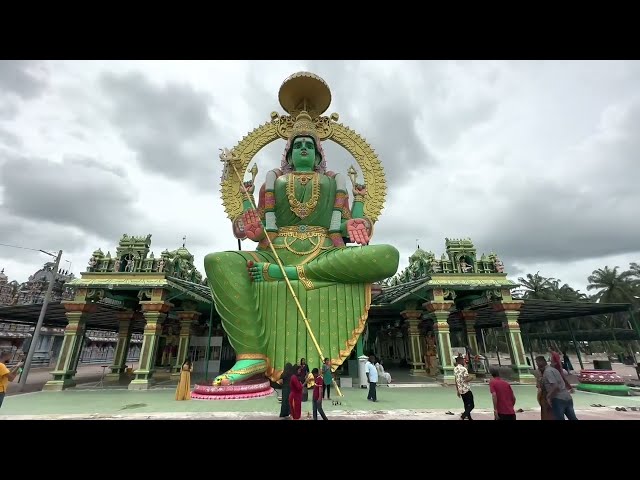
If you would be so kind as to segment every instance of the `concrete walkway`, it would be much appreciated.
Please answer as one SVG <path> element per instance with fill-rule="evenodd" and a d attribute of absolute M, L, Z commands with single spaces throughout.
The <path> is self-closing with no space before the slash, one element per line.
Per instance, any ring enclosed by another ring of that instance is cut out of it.
<path fill-rule="evenodd" d="M 159 388 L 146 391 L 130 391 L 126 389 L 97 389 L 81 388 L 58 392 L 39 392 L 7 397 L 0 411 L 0 419 L 89 419 L 278 419 L 280 404 L 276 394 L 259 399 L 219 401 L 175 401 L 175 387 Z M 390 388 L 378 390 L 378 403 L 366 401 L 367 390 L 354 388 L 343 389 L 343 397 L 332 396 L 336 404 L 325 399 L 323 407 L 330 419 L 373 419 L 458 420 L 462 409 L 462 401 L 457 398 L 454 387 L 435 386 L 430 388 Z M 582 419 L 640 419 L 640 408 L 640 396 L 618 397 L 577 391 L 573 397 L 577 416 Z M 522 409 L 519 419 L 539 419 L 539 407 L 536 400 L 536 387 L 519 385 L 513 388 L 517 398 L 516 409 Z M 473 387 L 476 407 L 472 415 L 477 419 L 492 419 L 491 397 L 487 385 L 478 384 Z M 311 401 L 303 402 L 303 418 L 311 413 Z M 627 411 L 616 411 L 616 407 L 625 407 Z"/>
<path fill-rule="evenodd" d="M 22 393 L 27 393 L 41 391 L 45 383 L 53 378 L 51 374 L 55 367 L 41 367 L 31 369 L 24 389 Z M 98 383 L 102 375 L 102 369 L 100 365 L 87 365 L 79 367 L 75 378 L 78 385 L 94 383 Z M 9 386 L 7 396 L 21 394 L 17 390 L 18 377 Z M 107 368 L 106 373 L 111 371 Z"/>
<path fill-rule="evenodd" d="M 283 420 L 272 412 L 256 412 L 248 413 L 232 412 L 182 413 L 169 412 L 165 413 L 111 414 L 75 414 L 43 415 L 0 415 L 0 420 Z M 330 413 L 326 412 L 330 420 L 446 420 L 459 421 L 459 412 L 451 416 L 444 411 L 381 410 L 373 412 L 353 412 L 335 411 Z M 577 411 L 577 415 L 580 420 L 640 420 L 640 412 L 620 412 L 610 409 L 585 409 Z M 494 420 L 492 411 L 482 410 L 474 410 L 473 415 L 474 420 Z M 540 420 L 540 411 L 530 411 L 517 414 L 517 420 Z M 301 420 L 313 420 L 310 416 L 305 414 Z"/>

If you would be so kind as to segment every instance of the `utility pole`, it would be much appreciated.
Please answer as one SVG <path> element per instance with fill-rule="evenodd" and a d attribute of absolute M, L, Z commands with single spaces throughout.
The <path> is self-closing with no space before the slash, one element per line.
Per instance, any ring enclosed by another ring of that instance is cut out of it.
<path fill-rule="evenodd" d="M 46 312 L 51 295 L 52 290 L 59 267 L 62 254 L 62 250 L 60 250 L 56 258 L 55 264 L 51 272 L 51 276 L 45 297 L 30 345 L 18 386 L 18 391 L 22 391 L 26 383 L 33 358 Z M 42 252 L 52 256 L 54 256 L 48 252 L 41 250 Z"/>

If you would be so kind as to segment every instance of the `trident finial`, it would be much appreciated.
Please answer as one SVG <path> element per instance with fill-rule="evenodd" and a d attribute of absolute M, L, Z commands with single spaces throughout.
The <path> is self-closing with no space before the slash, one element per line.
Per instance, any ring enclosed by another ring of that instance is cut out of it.
<path fill-rule="evenodd" d="M 186 237 L 187 239 L 186 235 L 184 236 L 183 237 L 183 248 L 185 248 L 186 242 Z"/>
<path fill-rule="evenodd" d="M 351 165 L 348 170 L 347 172 L 350 179 L 353 187 L 355 188 L 357 176 L 357 172 L 354 167 L 355 166 Z"/>

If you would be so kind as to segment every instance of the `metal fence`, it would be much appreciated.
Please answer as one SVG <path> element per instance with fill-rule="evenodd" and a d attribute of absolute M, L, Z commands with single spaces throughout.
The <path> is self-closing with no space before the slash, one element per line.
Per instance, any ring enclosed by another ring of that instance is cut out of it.
<path fill-rule="evenodd" d="M 100 349 L 92 347 L 84 347 L 80 356 L 79 364 L 86 365 L 108 363 L 113 361 L 115 350 L 114 348 L 106 348 Z M 35 352 L 32 361 L 32 367 L 47 367 L 54 366 L 57 360 L 57 356 L 51 352 Z M 126 361 L 130 363 L 139 361 L 140 349 L 138 346 L 130 347 Z M 9 367 L 14 365 L 18 362 L 20 358 L 27 354 L 23 351 L 14 347 L 12 350 L 12 357 L 7 366 Z"/>

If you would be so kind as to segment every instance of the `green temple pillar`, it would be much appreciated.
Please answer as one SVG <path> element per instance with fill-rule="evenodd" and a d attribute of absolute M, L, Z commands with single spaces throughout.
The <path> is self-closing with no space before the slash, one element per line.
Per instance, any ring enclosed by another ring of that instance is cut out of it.
<path fill-rule="evenodd" d="M 142 309 L 146 324 L 144 329 L 143 342 L 140 355 L 139 368 L 134 372 L 135 376 L 128 388 L 132 390 L 141 390 L 148 389 L 153 383 L 152 378 L 154 371 L 156 353 L 160 337 L 162 333 L 162 325 L 172 304 L 164 300 L 165 292 L 161 289 L 155 289 L 151 301 L 141 301 Z"/>
<path fill-rule="evenodd" d="M 68 324 L 65 329 L 63 342 L 58 359 L 55 370 L 51 372 L 53 379 L 48 381 L 43 387 L 43 390 L 50 390 L 59 391 L 76 385 L 74 378 L 76 372 L 76 368 L 83 344 L 83 339 L 86 328 L 86 322 L 89 316 L 97 310 L 97 304 L 85 300 L 81 292 L 74 301 L 66 301 L 62 302 L 66 311 L 65 314 L 68 320 Z M 81 296 L 83 299 L 78 301 Z"/>
<path fill-rule="evenodd" d="M 363 335 L 360 335 L 357 341 L 356 346 L 356 358 L 358 358 L 364 355 L 364 342 L 362 336 Z"/>
<path fill-rule="evenodd" d="M 110 368 L 111 372 L 105 376 L 108 381 L 119 381 L 122 376 L 125 372 L 125 366 L 131 338 L 133 326 L 133 319 L 135 312 L 131 310 L 116 313 L 119 328 L 118 333 L 118 337 L 113 362 Z"/>
<path fill-rule="evenodd" d="M 503 292 L 503 298 L 502 302 L 492 304 L 493 310 L 502 320 L 503 327 L 509 348 L 513 373 L 513 380 L 522 383 L 532 384 L 536 382 L 535 378 L 530 372 L 530 368 L 526 362 L 526 356 L 522 340 L 521 330 L 518 321 L 519 311 L 523 303 L 521 300 L 513 300 L 508 292 Z"/>
<path fill-rule="evenodd" d="M 411 369 L 409 373 L 421 375 L 426 375 L 422 344 L 422 340 L 420 336 L 419 325 L 421 321 L 423 312 L 420 310 L 408 310 L 401 311 L 401 314 L 408 324 L 408 340 Z"/>
<path fill-rule="evenodd" d="M 471 351 L 471 355 L 475 355 L 479 354 L 478 342 L 477 339 L 476 322 L 477 312 L 469 310 L 464 310 L 460 312 L 465 327 L 465 331 L 467 336 L 467 344 Z"/>
<path fill-rule="evenodd" d="M 182 311 L 177 313 L 180 324 L 180 333 L 178 341 L 178 348 L 176 360 L 172 370 L 172 377 L 179 377 L 180 375 L 182 365 L 187 357 L 192 324 L 197 321 L 201 314 L 196 311 Z"/>
<path fill-rule="evenodd" d="M 453 371 L 454 368 L 451 350 L 450 331 L 448 321 L 450 310 L 453 305 L 453 301 L 437 300 L 422 304 L 428 310 L 433 321 L 433 329 L 436 339 L 437 350 L 439 363 L 439 371 L 438 380 L 446 384 L 453 384 L 455 381 Z M 437 295 L 438 290 L 434 296 L 437 299 L 442 298 L 442 295 Z"/>

